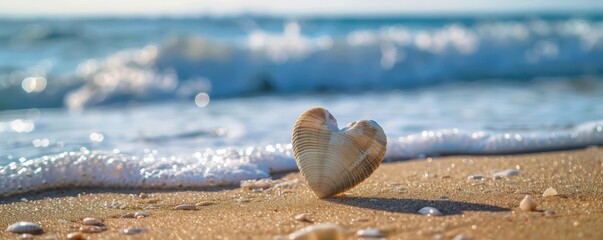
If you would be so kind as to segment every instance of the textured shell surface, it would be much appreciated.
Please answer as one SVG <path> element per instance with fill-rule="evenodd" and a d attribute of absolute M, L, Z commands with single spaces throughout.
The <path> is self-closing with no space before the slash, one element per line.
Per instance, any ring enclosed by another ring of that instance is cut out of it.
<path fill-rule="evenodd" d="M 324 108 L 313 108 L 304 112 L 297 120 L 293 130 L 292 143 L 295 159 L 302 175 L 306 180 L 311 190 L 320 198 L 326 198 L 343 192 L 352 188 L 370 176 L 378 167 L 382 161 L 386 151 L 387 139 L 381 127 L 375 122 L 371 120 L 364 120 L 353 122 L 343 129 L 339 129 L 335 118 Z"/>
<path fill-rule="evenodd" d="M 8 232 L 15 233 L 22 233 L 39 234 L 43 233 L 43 228 L 39 225 L 35 223 L 27 222 L 18 222 L 8 226 L 8 227 L 6 231 Z"/>

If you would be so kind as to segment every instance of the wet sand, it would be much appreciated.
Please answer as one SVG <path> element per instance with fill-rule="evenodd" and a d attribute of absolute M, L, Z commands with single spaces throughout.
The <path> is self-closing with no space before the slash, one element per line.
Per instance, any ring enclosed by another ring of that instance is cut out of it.
<path fill-rule="evenodd" d="M 304 184 L 270 191 L 255 192 L 241 188 L 165 191 L 139 190 L 94 190 L 86 189 L 38 193 L 0 199 L 0 227 L 4 228 L 18 221 L 29 221 L 41 224 L 46 232 L 35 239 L 64 239 L 68 233 L 77 231 L 84 217 L 94 217 L 104 222 L 108 230 L 98 233 L 83 234 L 89 239 L 271 239 L 317 223 L 336 223 L 347 229 L 351 239 L 356 239 L 355 232 L 360 229 L 375 228 L 382 230 L 388 239 L 451 239 L 460 234 L 473 239 L 603 239 L 603 148 L 591 148 L 582 150 L 503 156 L 461 156 L 432 158 L 382 164 L 370 178 L 340 197 L 323 200 L 317 199 Z M 527 212 L 519 209 L 519 203 L 527 193 L 539 203 L 535 211 Z M 517 169 L 521 171 L 518 175 L 496 179 L 492 178 L 492 170 Z M 416 212 L 427 205 L 442 211 L 443 216 L 424 216 Z M 132 227 L 145 228 L 149 231 L 135 235 L 121 235 L 118 230 Z M 145 211 L 151 215 L 145 218 L 120 218 L 122 214 Z M 179 204 L 198 204 L 196 211 L 173 210 Z M 542 193 L 549 187 L 555 188 L 560 195 L 542 198 Z M 18 235 L 1 231 L 0 239 L 15 239 Z M 295 221 L 294 216 L 306 212 L 310 221 Z M 283 174 L 282 179 L 302 179 L 298 173 Z M 467 179 L 471 175 L 485 176 L 483 180 Z M 149 194 L 145 199 L 138 195 L 143 192 Z M 555 214 L 546 214 L 545 210 L 553 210 Z"/>

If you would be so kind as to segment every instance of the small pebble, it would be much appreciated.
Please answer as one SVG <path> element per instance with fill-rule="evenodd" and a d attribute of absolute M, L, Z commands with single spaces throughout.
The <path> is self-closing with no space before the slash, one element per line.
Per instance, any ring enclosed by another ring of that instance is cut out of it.
<path fill-rule="evenodd" d="M 135 218 L 143 217 L 147 217 L 151 215 L 150 214 L 146 212 L 136 212 L 134 215 Z"/>
<path fill-rule="evenodd" d="M 468 180 L 483 180 L 484 178 L 483 176 L 479 175 L 470 175 L 472 176 L 468 176 Z"/>
<path fill-rule="evenodd" d="M 174 208 L 177 210 L 196 210 L 196 206 L 194 205 L 190 205 L 182 204 L 184 205 L 179 205 Z"/>
<path fill-rule="evenodd" d="M 10 225 L 6 230 L 7 232 L 16 233 L 24 233 L 35 234 L 39 234 L 43 233 L 43 228 L 39 225 L 34 223 L 28 222 L 17 222 L 17 223 Z"/>
<path fill-rule="evenodd" d="M 213 203 L 215 202 L 207 201 L 203 201 L 198 203 L 195 205 L 200 206 L 207 206 L 215 204 Z"/>
<path fill-rule="evenodd" d="M 34 239 L 32 234 L 26 233 L 24 234 L 22 234 L 18 236 L 18 239 L 27 240 L 29 240 Z"/>
<path fill-rule="evenodd" d="M 85 239 L 84 235 L 78 232 L 74 232 L 67 234 L 67 239 L 70 240 L 81 240 Z"/>
<path fill-rule="evenodd" d="M 536 209 L 537 205 L 537 203 L 530 195 L 526 195 L 522 201 L 521 201 L 519 206 L 521 210 L 526 211 L 532 211 Z"/>
<path fill-rule="evenodd" d="M 295 220 L 300 221 L 309 222 L 309 219 L 307 217 L 308 214 L 306 213 L 302 213 L 297 215 L 294 217 Z"/>
<path fill-rule="evenodd" d="M 148 198 L 149 196 L 149 194 L 145 193 L 140 193 L 139 196 L 139 198 L 144 199 Z"/>
<path fill-rule="evenodd" d="M 550 187 L 544 191 L 543 196 L 544 197 L 554 196 L 558 195 L 558 193 L 554 188 Z"/>
<path fill-rule="evenodd" d="M 346 239 L 346 231 L 340 225 L 327 223 L 325 224 L 317 224 L 306 227 L 294 232 L 289 235 L 289 239 L 292 240 L 319 239 L 340 240 Z"/>
<path fill-rule="evenodd" d="M 439 216 L 443 215 L 438 209 L 431 207 L 423 207 L 417 212 L 423 215 L 432 216 Z"/>
<path fill-rule="evenodd" d="M 151 205 L 146 207 L 143 209 L 151 210 L 160 208 L 157 206 Z"/>
<path fill-rule="evenodd" d="M 147 231 L 147 229 L 145 228 L 127 228 L 129 229 L 124 229 L 117 231 L 121 234 L 130 235 L 134 235 L 143 233 Z"/>
<path fill-rule="evenodd" d="M 121 215 L 121 218 L 135 218 L 135 214 L 131 213 L 129 213 Z"/>
<path fill-rule="evenodd" d="M 107 230 L 107 228 L 106 227 L 96 226 L 81 226 L 79 229 L 80 232 L 85 233 L 98 233 Z"/>
<path fill-rule="evenodd" d="M 381 230 L 377 229 L 361 229 L 363 230 L 358 230 L 356 233 L 357 236 L 363 238 L 379 238 L 384 236 L 384 234 Z"/>
<path fill-rule="evenodd" d="M 492 175 L 496 178 L 497 177 L 507 177 L 514 176 L 520 174 L 521 171 L 516 169 L 508 169 L 504 170 L 494 171 Z"/>
<path fill-rule="evenodd" d="M 95 226 L 102 225 L 102 222 L 96 219 L 92 218 L 84 218 L 82 222 L 84 223 L 82 224 L 89 225 L 93 225 Z"/>
<path fill-rule="evenodd" d="M 445 195 L 441 195 L 440 197 L 439 195 L 439 199 L 449 199 L 449 197 Z"/>

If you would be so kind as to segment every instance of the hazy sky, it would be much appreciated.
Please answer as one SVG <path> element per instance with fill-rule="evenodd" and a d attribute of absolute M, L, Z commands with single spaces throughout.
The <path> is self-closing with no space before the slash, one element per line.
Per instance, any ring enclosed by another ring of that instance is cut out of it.
<path fill-rule="evenodd" d="M 9 16 L 24 17 L 29 16 L 102 15 L 165 15 L 175 16 L 190 14 L 201 14 L 228 15 L 240 13 L 285 14 L 368 14 L 401 13 L 411 14 L 430 13 L 499 12 L 530 11 L 603 11 L 603 1 L 599 0 L 222 0 L 218 1 L 202 0 L 46 0 L 0 0 L 0 16 Z"/>

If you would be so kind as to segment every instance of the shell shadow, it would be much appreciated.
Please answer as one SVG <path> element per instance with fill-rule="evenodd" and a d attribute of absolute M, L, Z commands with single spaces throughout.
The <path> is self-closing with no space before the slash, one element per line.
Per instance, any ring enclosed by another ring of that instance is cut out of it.
<path fill-rule="evenodd" d="M 328 198 L 327 201 L 334 203 L 370 209 L 383 211 L 413 214 L 419 214 L 418 210 L 424 207 L 433 207 L 439 210 L 444 215 L 452 215 L 461 214 L 465 211 L 475 211 L 498 212 L 510 211 L 510 209 L 493 205 L 445 200 L 435 200 L 413 199 L 396 198 L 350 197 L 345 197 L 341 198 Z"/>

